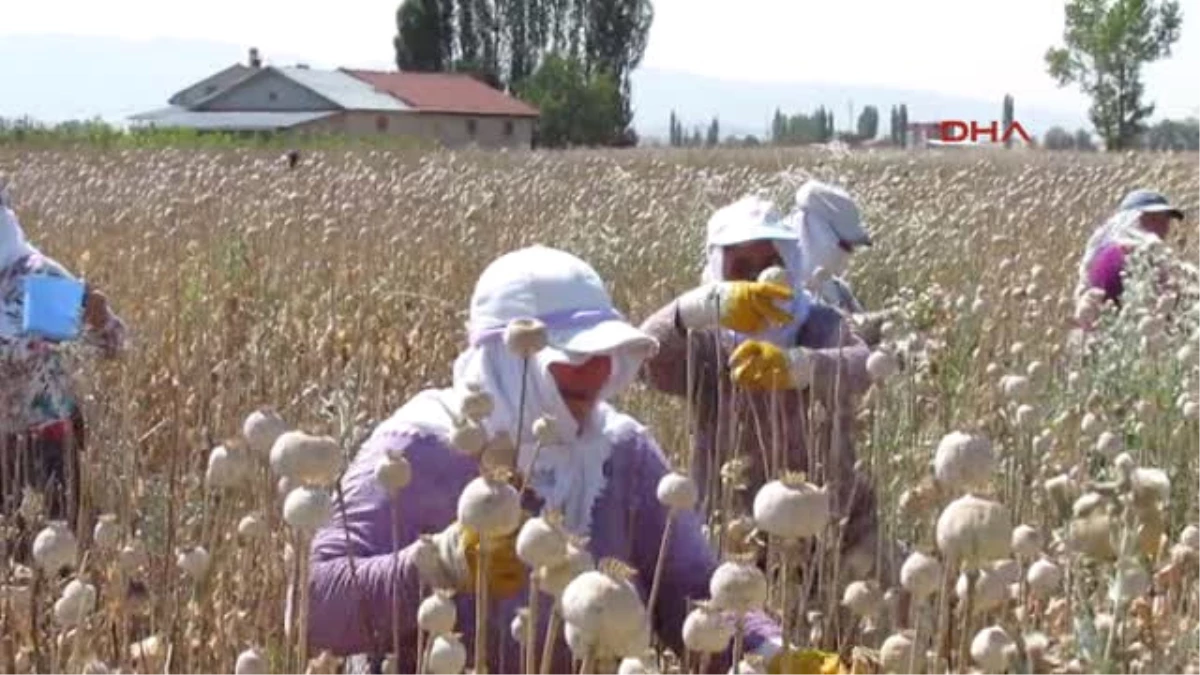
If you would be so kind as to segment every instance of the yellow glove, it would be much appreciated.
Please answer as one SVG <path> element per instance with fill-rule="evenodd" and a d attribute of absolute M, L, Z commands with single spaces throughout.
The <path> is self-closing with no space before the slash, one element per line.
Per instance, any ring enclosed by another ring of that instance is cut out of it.
<path fill-rule="evenodd" d="M 461 592 L 474 592 L 479 559 L 480 537 L 475 530 L 456 521 L 432 537 L 437 549 L 438 562 L 436 572 L 423 578 L 430 585 L 452 587 Z M 488 541 L 487 574 L 488 588 L 492 598 L 503 599 L 514 596 L 524 585 L 529 573 L 516 554 L 515 543 L 519 528 L 509 535 Z"/>
<path fill-rule="evenodd" d="M 734 383 L 747 389 L 758 391 L 765 391 L 800 388 L 808 385 L 811 378 L 811 365 L 802 348 L 785 350 L 769 342 L 751 340 L 743 343 L 735 349 L 730 358 L 730 366 Z"/>
<path fill-rule="evenodd" d="M 806 650 L 782 649 L 772 657 L 768 663 L 767 672 L 773 675 L 784 674 L 816 674 L 833 675 L 846 672 L 837 653 L 810 649 Z"/>
<path fill-rule="evenodd" d="M 793 319 L 792 315 L 775 304 L 780 301 L 790 301 L 793 297 L 793 290 L 785 286 L 761 282 L 739 282 L 721 282 L 699 287 L 679 297 L 677 306 L 680 320 L 684 327 L 695 330 L 706 330 L 719 326 L 741 333 L 751 334 L 763 331 L 774 325 L 785 325 Z"/>
<path fill-rule="evenodd" d="M 523 588 L 529 572 L 516 554 L 515 543 L 519 527 L 506 537 L 489 541 L 487 573 L 487 581 L 490 597 L 496 599 L 506 599 L 515 595 Z M 465 590 L 474 592 L 479 556 L 480 538 L 473 529 L 465 527 L 461 543 L 469 574 Z"/>

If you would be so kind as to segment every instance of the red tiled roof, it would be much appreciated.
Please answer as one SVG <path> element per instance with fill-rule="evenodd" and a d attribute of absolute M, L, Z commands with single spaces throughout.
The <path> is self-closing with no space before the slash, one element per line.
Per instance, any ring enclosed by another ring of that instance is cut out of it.
<path fill-rule="evenodd" d="M 377 89 L 400 99 L 420 112 L 523 117 L 535 117 L 540 114 L 537 109 L 466 74 L 458 73 L 391 72 L 345 69 L 346 73 L 368 83 Z"/>

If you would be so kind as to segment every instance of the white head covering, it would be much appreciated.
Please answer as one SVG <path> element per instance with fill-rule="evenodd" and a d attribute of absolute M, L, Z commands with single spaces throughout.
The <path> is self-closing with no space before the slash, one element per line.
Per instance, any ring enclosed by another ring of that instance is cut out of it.
<path fill-rule="evenodd" d="M 25 257 L 38 251 L 27 242 L 23 231 L 14 212 L 0 201 L 0 271 L 5 270 L 11 265 Z"/>
<path fill-rule="evenodd" d="M 1078 270 L 1079 279 L 1077 295 L 1087 291 L 1089 284 L 1089 268 L 1100 249 L 1111 243 L 1133 246 L 1138 246 L 1161 240 L 1157 235 L 1141 227 L 1141 210 L 1120 210 L 1094 231 L 1085 246 L 1085 251 Z"/>
<path fill-rule="evenodd" d="M 811 308 L 812 298 L 803 288 L 802 259 L 797 233 L 788 226 L 773 203 L 758 195 L 750 195 L 719 209 L 711 217 L 707 225 L 706 251 L 707 257 L 702 279 L 704 283 L 725 281 L 723 247 L 755 241 L 766 240 L 772 241 L 790 278 L 794 296 L 790 306 L 786 308 L 793 315 L 793 321 L 785 326 L 769 329 L 758 335 L 746 336 L 726 331 L 735 343 L 750 337 L 783 346 L 794 346 L 797 333 L 807 319 Z"/>
<path fill-rule="evenodd" d="M 477 384 L 494 398 L 494 411 L 484 425 L 491 434 L 505 429 L 515 439 L 524 363 L 503 344 L 503 330 L 513 319 L 537 317 L 547 325 L 548 346 L 529 362 L 518 465 L 547 507 L 563 512 L 565 528 L 585 537 L 590 532 L 592 505 L 606 484 L 603 468 L 615 442 L 641 428 L 633 419 L 616 411 L 606 401 L 630 386 L 643 362 L 657 350 L 657 341 L 625 321 L 615 309 L 601 279 L 589 265 L 568 253 L 538 245 L 505 254 L 491 263 L 479 278 L 472 299 L 468 328 L 472 344 L 454 361 L 453 388 L 421 392 L 380 427 L 381 431 L 411 425 L 447 438 L 455 425 L 449 411 L 457 412 L 470 384 Z M 548 367 L 555 362 L 581 362 L 599 353 L 612 356 L 612 371 L 590 420 L 581 428 L 564 403 Z M 540 416 L 554 417 L 559 441 L 542 448 L 531 471 L 536 444 L 530 427 Z"/>
<path fill-rule="evenodd" d="M 809 180 L 799 188 L 795 196 L 795 211 L 788 218 L 799 234 L 802 259 L 802 278 L 807 280 L 817 267 L 823 267 L 836 277 L 844 274 L 849 264 L 850 254 L 838 244 L 844 243 L 851 246 L 872 246 L 871 237 L 863 226 L 859 209 L 851 196 L 841 188 L 814 180 Z"/>

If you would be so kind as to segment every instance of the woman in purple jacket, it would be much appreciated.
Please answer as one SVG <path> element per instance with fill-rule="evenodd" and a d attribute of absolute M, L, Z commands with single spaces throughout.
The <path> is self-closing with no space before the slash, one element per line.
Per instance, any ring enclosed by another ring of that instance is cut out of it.
<path fill-rule="evenodd" d="M 532 514 L 549 507 L 562 514 L 567 531 L 586 540 L 592 558 L 616 557 L 636 568 L 635 579 L 645 600 L 654 571 L 668 510 L 656 499 L 657 483 L 671 466 L 647 429 L 606 402 L 633 382 L 642 363 L 657 350 L 657 342 L 618 315 L 600 278 L 586 263 L 562 251 L 537 246 L 502 255 L 482 273 L 471 301 L 468 348 L 456 359 L 452 388 L 422 391 L 374 431 L 344 476 L 345 513 L 316 535 L 312 550 L 310 645 L 339 654 L 367 653 L 379 658 L 398 640 L 400 672 L 415 672 L 419 581 L 457 588 L 458 629 L 471 652 L 475 610 L 463 527 L 456 522 L 456 503 L 462 488 L 479 474 L 479 460 L 452 448 L 449 441 L 463 397 L 473 385 L 490 394 L 494 406 L 484 425 L 490 435 L 505 430 L 515 439 L 524 365 L 501 340 L 505 327 L 516 318 L 537 317 L 547 326 L 548 346 L 530 359 L 517 463 L 530 486 L 524 506 Z M 709 578 L 719 561 L 703 536 L 699 514 L 686 511 L 675 519 L 651 626 L 661 641 L 682 655 L 681 629 L 690 601 L 707 598 Z M 504 562 L 491 571 L 488 672 L 521 672 L 520 648 L 508 633 L 517 608 L 527 605 L 526 570 L 519 567 L 509 544 L 490 559 Z M 746 648 L 766 656 L 779 655 L 779 626 L 760 613 L 747 620 Z M 412 482 L 391 497 L 373 476 L 374 467 L 387 455 L 406 457 L 412 468 Z M 554 438 L 536 451 L 532 423 L 545 415 L 554 419 Z M 550 672 L 570 672 L 572 656 L 559 635 Z M 438 552 L 435 563 L 419 562 L 422 534 L 432 534 Z M 544 593 L 540 598 L 538 644 L 543 642 L 552 603 Z M 715 673 L 729 668 L 729 654 L 711 661 Z M 398 624 L 392 618 L 394 600 L 400 604 Z"/>
<path fill-rule="evenodd" d="M 1093 288 L 1103 290 L 1105 298 L 1120 306 L 1124 285 L 1122 277 L 1127 256 L 1134 249 L 1152 242 L 1165 240 L 1169 233 L 1172 220 L 1183 220 L 1183 212 L 1170 204 L 1163 194 L 1147 190 L 1135 190 L 1124 198 L 1112 218 L 1094 232 L 1089 239 L 1079 271 L 1079 285 L 1076 291 L 1077 297 Z"/>

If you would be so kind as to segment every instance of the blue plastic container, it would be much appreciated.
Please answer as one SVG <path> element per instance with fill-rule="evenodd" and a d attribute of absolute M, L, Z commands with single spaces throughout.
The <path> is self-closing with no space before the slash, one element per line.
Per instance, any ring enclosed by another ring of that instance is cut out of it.
<path fill-rule="evenodd" d="M 76 339 L 81 334 L 85 284 L 75 279 L 42 275 L 31 275 L 24 279 L 24 306 L 23 331 L 28 335 L 55 341 L 66 341 Z"/>

